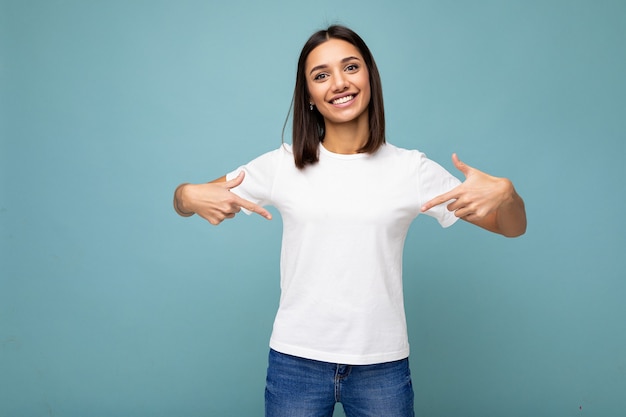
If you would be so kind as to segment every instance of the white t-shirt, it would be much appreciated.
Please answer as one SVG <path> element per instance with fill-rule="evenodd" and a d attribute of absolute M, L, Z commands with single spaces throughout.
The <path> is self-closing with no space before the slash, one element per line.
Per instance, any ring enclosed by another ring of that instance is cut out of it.
<path fill-rule="evenodd" d="M 256 158 L 226 176 L 231 180 L 242 168 L 246 174 L 243 184 L 231 190 L 237 195 L 261 205 L 272 205 L 280 212 L 283 222 L 283 232 L 280 267 L 281 275 L 281 298 L 270 342 L 273 349 L 286 354 L 327 362 L 358 365 L 388 362 L 409 357 L 409 348 L 402 289 L 402 253 L 408 228 L 425 202 L 457 186 L 461 182 L 422 153 L 385 144 L 374 154 L 335 154 L 320 146 L 319 162 L 300 170 L 296 168 L 290 144 Z M 457 219 L 443 204 L 428 211 L 444 228 L 453 224 Z"/>

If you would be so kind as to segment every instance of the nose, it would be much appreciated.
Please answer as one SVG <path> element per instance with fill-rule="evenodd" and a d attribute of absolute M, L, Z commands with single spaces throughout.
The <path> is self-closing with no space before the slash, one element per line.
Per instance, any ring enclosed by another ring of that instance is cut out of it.
<path fill-rule="evenodd" d="M 338 71 L 333 77 L 333 90 L 337 92 L 340 92 L 346 90 L 349 86 L 349 82 L 346 76 L 343 72 L 344 71 Z"/>

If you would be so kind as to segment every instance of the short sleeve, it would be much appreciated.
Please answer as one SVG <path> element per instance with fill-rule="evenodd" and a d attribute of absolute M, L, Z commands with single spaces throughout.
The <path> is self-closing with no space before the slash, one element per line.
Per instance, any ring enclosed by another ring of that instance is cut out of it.
<path fill-rule="evenodd" d="M 419 184 L 420 206 L 434 198 L 451 190 L 461 184 L 461 181 L 455 177 L 439 164 L 427 158 L 425 154 L 420 153 L 419 164 Z M 432 208 L 423 214 L 436 218 L 442 227 L 449 227 L 459 219 L 445 207 L 451 202 L 449 201 Z"/>
<path fill-rule="evenodd" d="M 230 172 L 226 176 L 227 180 L 235 178 L 241 171 L 245 171 L 245 177 L 242 183 L 230 191 L 245 199 L 262 206 L 271 205 L 272 201 L 272 191 L 278 168 L 284 158 L 290 156 L 288 145 L 284 145 L 279 148 L 264 154 Z M 248 210 L 242 209 L 248 214 L 251 214 Z"/>

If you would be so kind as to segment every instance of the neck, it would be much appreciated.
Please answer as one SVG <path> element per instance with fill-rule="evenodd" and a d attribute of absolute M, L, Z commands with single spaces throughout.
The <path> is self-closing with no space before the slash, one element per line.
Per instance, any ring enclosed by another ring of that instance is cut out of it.
<path fill-rule="evenodd" d="M 324 147 L 331 152 L 341 154 L 354 154 L 359 152 L 368 141 L 370 136 L 369 119 L 366 111 L 364 114 L 356 119 L 345 123 L 333 123 L 326 120 L 325 125 Z"/>

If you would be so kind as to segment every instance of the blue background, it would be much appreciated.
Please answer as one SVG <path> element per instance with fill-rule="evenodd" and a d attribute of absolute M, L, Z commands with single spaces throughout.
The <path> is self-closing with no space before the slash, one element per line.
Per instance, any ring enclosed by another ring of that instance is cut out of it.
<path fill-rule="evenodd" d="M 209 181 L 279 145 L 293 89 L 297 56 L 310 33 L 331 23 L 344 23 L 360 33 L 372 50 L 382 73 L 390 143 L 423 151 L 456 174 L 449 155 L 455 151 L 467 163 L 492 174 L 511 178 L 526 202 L 529 224 L 527 235 L 511 241 L 463 223 L 445 230 L 425 215 L 413 224 L 405 249 L 405 288 L 418 416 L 618 416 L 626 411 L 625 195 L 626 89 L 626 4 L 623 0 L 461 1 L 268 1 L 2 1 L 0 5 L 0 168 L 0 416 L 261 416 L 268 340 L 279 294 L 278 267 L 281 221 L 242 215 L 215 228 L 198 218 L 182 219 L 171 210 L 172 191 L 180 183 Z"/>

